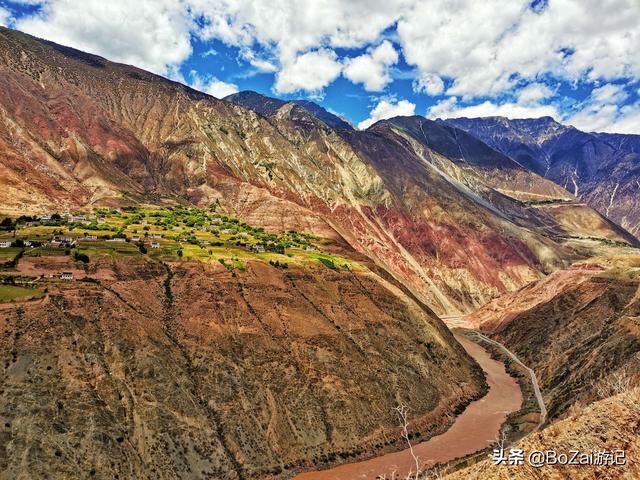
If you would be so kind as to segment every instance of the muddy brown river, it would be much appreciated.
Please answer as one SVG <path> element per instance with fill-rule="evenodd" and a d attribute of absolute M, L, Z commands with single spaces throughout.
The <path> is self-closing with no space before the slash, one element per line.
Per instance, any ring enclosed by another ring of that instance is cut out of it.
<path fill-rule="evenodd" d="M 522 401 L 521 390 L 516 380 L 507 373 L 503 364 L 491 358 L 489 353 L 481 346 L 461 336 L 455 337 L 482 368 L 486 375 L 489 391 L 484 397 L 471 403 L 447 431 L 424 442 L 414 445 L 414 450 L 422 464 L 429 465 L 447 462 L 463 456 L 477 452 L 494 442 L 504 421 L 509 414 L 520 409 Z M 342 465 L 328 470 L 309 472 L 296 476 L 294 480 L 373 480 L 385 474 L 387 478 L 403 478 L 410 471 L 415 469 L 415 464 L 408 449 L 401 451 L 387 454 L 364 461 Z"/>

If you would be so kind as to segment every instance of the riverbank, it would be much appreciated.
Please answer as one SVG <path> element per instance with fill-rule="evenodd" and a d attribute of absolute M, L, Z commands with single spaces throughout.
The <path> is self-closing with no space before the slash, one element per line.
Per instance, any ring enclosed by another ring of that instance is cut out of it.
<path fill-rule="evenodd" d="M 500 429 L 510 414 L 519 410 L 522 403 L 522 394 L 518 383 L 506 370 L 504 364 L 492 358 L 490 352 L 478 344 L 463 336 L 456 335 L 456 338 L 481 367 L 485 373 L 489 391 L 484 397 L 471 403 L 457 418 L 453 424 L 447 431 L 424 442 L 414 445 L 413 450 L 424 467 L 451 461 L 472 454 L 485 448 L 495 442 L 499 435 Z M 406 450 L 387 454 L 360 462 L 343 465 L 327 470 L 303 473 L 295 477 L 295 480 L 373 480 L 384 475 L 388 478 L 403 478 L 410 471 L 415 469 L 415 462 L 407 448 Z"/>

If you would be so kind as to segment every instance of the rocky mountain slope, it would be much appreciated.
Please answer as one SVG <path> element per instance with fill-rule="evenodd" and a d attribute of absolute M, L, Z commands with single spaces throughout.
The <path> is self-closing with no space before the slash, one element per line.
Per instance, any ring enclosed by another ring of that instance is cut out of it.
<path fill-rule="evenodd" d="M 408 401 L 417 420 L 413 427 L 425 436 L 445 425 L 459 406 L 480 394 L 483 374 L 434 314 L 370 271 L 335 271 L 323 266 L 307 269 L 291 266 L 285 271 L 258 260 L 247 263 L 245 271 L 232 274 L 221 264 L 192 261 L 162 264 L 138 257 L 93 256 L 86 267 L 88 275 L 101 281 L 47 282 L 48 294 L 40 301 L 0 305 L 0 420 L 0 479 L 53 477 L 58 478 L 263 478 L 271 474 L 285 474 L 379 451 L 400 442 L 392 409 L 400 401 Z M 42 257 L 34 257 L 39 272 L 47 278 L 56 265 Z"/>
<path fill-rule="evenodd" d="M 275 114 L 278 110 L 288 102 L 278 99 L 265 96 L 253 91 L 242 91 L 225 97 L 225 100 L 247 107 L 265 117 L 270 117 Z M 309 113 L 329 127 L 336 129 L 342 129 L 353 130 L 353 127 L 347 122 L 341 118 L 329 112 L 315 103 L 307 100 L 294 100 L 290 102 L 303 108 Z"/>
<path fill-rule="evenodd" d="M 561 125 L 549 117 L 537 119 L 509 119 L 501 117 L 470 118 L 446 119 L 445 123 L 467 131 L 492 147 L 511 157 L 524 166 L 565 188 L 597 210 L 635 235 L 640 236 L 640 135 L 629 135 L 582 132 L 570 126 Z"/>
<path fill-rule="evenodd" d="M 588 480 L 596 478 L 603 479 L 634 479 L 640 477 L 640 465 L 635 461 L 640 453 L 640 388 L 629 389 L 612 397 L 601 400 L 591 405 L 573 409 L 567 417 L 541 432 L 532 434 L 512 447 L 524 450 L 525 460 L 532 451 L 543 451 L 550 450 L 574 458 L 573 450 L 585 455 L 597 452 L 609 452 L 613 455 L 622 450 L 625 452 L 624 465 L 597 464 L 598 453 L 595 453 L 596 460 L 589 463 L 574 465 L 548 464 L 541 466 L 533 466 L 526 461 L 519 465 L 494 465 L 491 460 L 486 460 L 472 466 L 442 477 L 448 480 L 484 480 L 563 479 L 571 479 Z M 600 454 L 600 462 L 608 458 Z"/>
<path fill-rule="evenodd" d="M 556 272 L 544 279 L 491 302 L 467 318 L 471 322 L 501 342 L 518 355 L 523 362 L 535 370 L 549 411 L 549 419 L 557 418 L 571 405 L 580 400 L 593 400 L 602 381 L 618 373 L 634 377 L 640 376 L 640 260 L 637 255 L 623 256 L 595 258 L 563 271 Z"/>
<path fill-rule="evenodd" d="M 453 158 L 456 130 L 449 129 L 445 141 L 429 140 L 436 130 L 420 138 L 417 127 L 427 121 L 408 118 L 415 128 L 383 122 L 364 132 L 329 126 L 340 119 L 303 103 L 286 103 L 253 95 L 236 96 L 250 100 L 249 108 L 214 98 L 149 73 L 2 28 L 0 51 L 0 83 L 5 94 L 0 99 L 0 144 L 2 172 L 0 202 L 5 213 L 41 212 L 99 205 L 175 202 L 202 204 L 218 203 L 221 209 L 266 229 L 300 229 L 333 239 L 345 248 L 366 255 L 400 281 L 438 313 L 468 312 L 503 292 L 513 290 L 583 255 L 566 242 L 587 232 L 608 241 L 630 241 L 627 234 L 585 207 L 574 204 L 569 194 L 511 162 L 503 174 L 495 174 L 507 158 L 466 137 L 459 142 L 466 151 L 464 159 Z M 579 209 L 581 213 L 566 215 L 566 209 Z M 491 157 L 488 168 L 479 167 Z"/>
<path fill-rule="evenodd" d="M 461 130 L 440 125 L 421 117 L 402 117 L 379 122 L 364 132 L 345 129 L 334 132 L 298 104 L 276 101 L 280 108 L 274 109 L 274 99 L 251 92 L 242 92 L 227 98 L 263 115 L 296 145 L 301 145 L 316 159 L 329 155 L 329 169 L 335 162 L 335 155 L 373 167 L 387 189 L 384 200 L 404 212 L 401 224 L 396 220 L 387 226 L 390 214 L 396 215 L 387 206 L 374 212 L 383 215 L 373 228 L 382 228 L 402 248 L 400 263 L 409 255 L 420 264 L 418 273 L 423 281 L 428 270 L 432 291 L 437 288 L 437 298 L 430 303 L 439 312 L 454 311 L 461 304 L 472 308 L 491 296 L 490 290 L 478 283 L 478 276 L 485 276 L 481 283 L 489 283 L 495 292 L 512 289 L 524 279 L 513 270 L 507 258 L 497 259 L 492 252 L 482 252 L 493 240 L 478 238 L 492 230 L 507 231 L 526 246 L 523 250 L 509 241 L 506 252 L 515 249 L 519 258 L 529 250 L 551 271 L 557 259 L 568 253 L 555 253 L 549 258 L 543 252 L 562 251 L 560 244 L 570 237 L 600 236 L 614 241 L 635 242 L 630 235 L 589 208 L 579 203 L 565 190 L 533 173 Z M 370 244 L 368 254 L 389 261 L 393 249 L 378 253 Z M 489 273 L 508 269 L 512 272 L 501 279 L 488 280 Z M 470 219 L 482 219 L 483 228 Z M 477 241 L 484 247 L 468 247 Z M 453 230 L 459 231 L 454 236 L 448 235 Z"/>

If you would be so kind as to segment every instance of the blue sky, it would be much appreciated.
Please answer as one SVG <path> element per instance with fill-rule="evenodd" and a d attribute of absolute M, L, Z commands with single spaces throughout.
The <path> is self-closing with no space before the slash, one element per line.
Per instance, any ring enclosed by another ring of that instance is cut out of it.
<path fill-rule="evenodd" d="M 584 130 L 640 133 L 640 2 L 631 0 L 488 0 L 481 2 L 469 0 L 271 0 L 267 2 L 255 0 L 81 0 L 0 0 L 0 24 L 158 73 L 219 97 L 238 90 L 249 89 L 284 99 L 310 98 L 362 128 L 389 116 L 417 114 L 432 117 L 504 115 L 513 118 L 550 116 Z"/>

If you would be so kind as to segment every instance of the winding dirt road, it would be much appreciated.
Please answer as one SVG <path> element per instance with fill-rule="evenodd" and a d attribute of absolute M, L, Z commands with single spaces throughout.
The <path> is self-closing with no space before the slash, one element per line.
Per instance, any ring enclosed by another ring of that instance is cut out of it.
<path fill-rule="evenodd" d="M 518 410 L 523 402 L 520 388 L 516 380 L 507 373 L 503 364 L 491 358 L 490 354 L 481 346 L 462 336 L 455 337 L 482 368 L 486 375 L 489 391 L 484 397 L 471 403 L 447 431 L 424 442 L 414 445 L 414 450 L 421 463 L 426 466 L 447 462 L 478 451 L 493 443 L 498 436 L 499 430 L 509 414 Z M 374 480 L 383 474 L 390 479 L 395 472 L 395 478 L 403 478 L 415 465 L 408 449 L 398 452 L 392 453 L 355 463 L 342 465 L 328 470 L 304 473 L 296 476 L 294 480 Z"/>
<path fill-rule="evenodd" d="M 539 406 L 540 412 L 540 418 L 538 428 L 542 426 L 546 420 L 547 415 L 547 411 L 535 372 L 524 364 L 517 356 L 503 345 L 481 333 L 477 331 L 473 333 L 481 340 L 494 345 L 499 348 L 515 362 L 525 369 L 529 374 L 535 396 Z"/>

